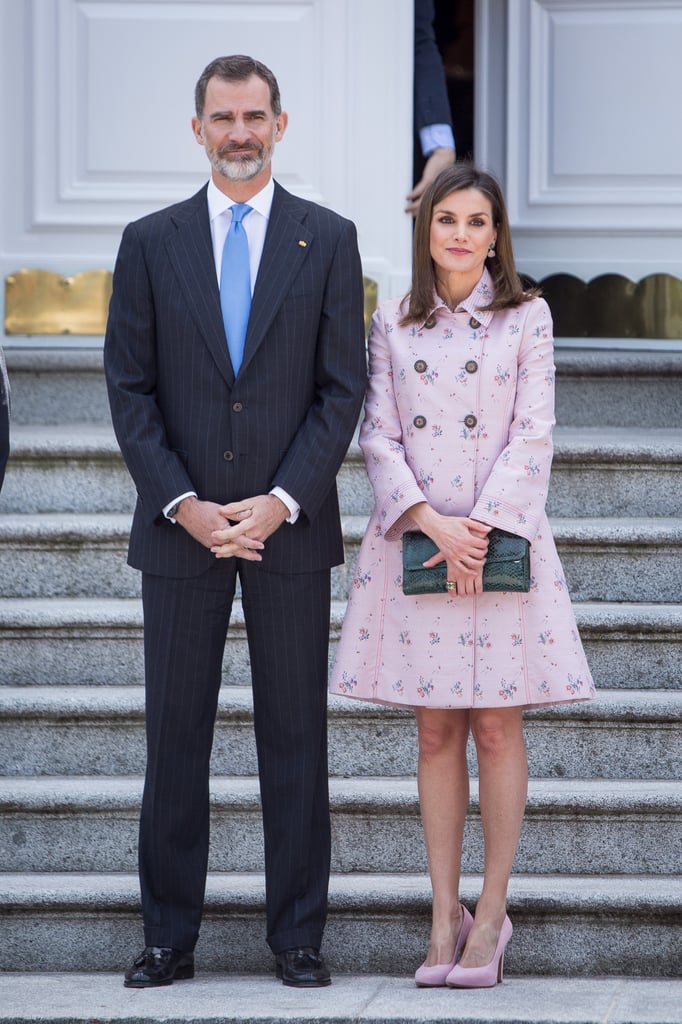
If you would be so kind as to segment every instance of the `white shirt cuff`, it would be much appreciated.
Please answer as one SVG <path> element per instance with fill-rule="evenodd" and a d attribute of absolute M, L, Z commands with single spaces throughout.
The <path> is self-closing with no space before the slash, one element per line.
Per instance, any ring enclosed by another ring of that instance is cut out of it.
<path fill-rule="evenodd" d="M 286 522 L 293 524 L 297 521 L 300 511 L 300 506 L 288 493 L 278 486 L 274 486 L 269 493 L 279 498 L 285 504 L 288 509 L 290 514 Z"/>
<path fill-rule="evenodd" d="M 423 156 L 428 157 L 436 148 L 450 148 L 455 149 L 455 141 L 452 127 L 448 124 L 435 124 L 422 127 L 419 131 L 420 140 Z"/>
<path fill-rule="evenodd" d="M 168 515 L 168 512 L 181 501 L 190 496 L 198 497 L 195 491 L 189 491 L 179 496 L 167 504 L 163 509 L 163 515 L 173 523 L 177 522 L 174 518 Z"/>

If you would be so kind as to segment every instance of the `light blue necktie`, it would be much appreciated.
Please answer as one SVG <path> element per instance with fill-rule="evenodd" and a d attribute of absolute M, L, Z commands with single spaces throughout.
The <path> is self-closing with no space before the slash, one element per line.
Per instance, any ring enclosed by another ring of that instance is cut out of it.
<path fill-rule="evenodd" d="M 222 257 L 220 281 L 220 299 L 229 353 L 236 377 L 242 362 L 251 302 L 250 274 L 248 241 L 242 220 L 253 209 L 247 204 L 236 204 L 231 207 L 232 219 L 225 241 Z"/>

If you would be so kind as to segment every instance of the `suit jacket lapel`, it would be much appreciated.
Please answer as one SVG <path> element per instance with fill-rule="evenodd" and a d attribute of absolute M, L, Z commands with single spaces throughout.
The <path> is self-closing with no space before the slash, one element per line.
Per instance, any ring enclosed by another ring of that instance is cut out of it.
<path fill-rule="evenodd" d="M 306 211 L 305 206 L 275 182 L 275 189 L 265 241 L 254 291 L 246 339 L 242 370 L 246 367 L 260 345 L 281 304 L 287 295 L 295 278 L 308 255 L 313 238 L 312 232 L 305 227 Z"/>
<path fill-rule="evenodd" d="M 206 195 L 206 185 L 194 197 L 174 209 L 170 215 L 175 229 L 169 231 L 166 242 L 167 251 L 185 299 L 200 332 L 204 338 L 220 372 L 230 386 L 234 381 L 234 374 L 227 348 L 214 260 Z"/>

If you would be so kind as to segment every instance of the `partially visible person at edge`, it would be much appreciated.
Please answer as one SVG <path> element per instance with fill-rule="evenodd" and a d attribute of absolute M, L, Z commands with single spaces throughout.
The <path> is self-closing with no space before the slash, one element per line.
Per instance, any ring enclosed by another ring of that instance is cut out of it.
<path fill-rule="evenodd" d="M 444 65 L 436 40 L 434 26 L 434 0 L 414 0 L 414 124 L 425 163 L 419 180 L 407 196 L 406 212 L 416 215 L 420 200 L 427 186 L 442 170 L 455 163 L 456 151 Z"/>
<path fill-rule="evenodd" d="M 502 980 L 504 951 L 513 931 L 506 907 L 508 885 L 524 815 L 528 773 L 521 719 L 525 708 L 591 699 L 595 691 L 576 626 L 564 576 L 545 513 L 550 472 L 554 418 L 553 328 L 547 303 L 532 291 L 524 291 L 514 266 L 508 220 L 500 187 L 490 175 L 463 162 L 443 172 L 425 191 L 415 225 L 412 288 L 405 298 L 384 302 L 374 315 L 369 338 L 370 376 L 360 442 L 376 500 L 360 551 L 330 687 L 335 694 L 415 709 L 419 746 L 418 789 L 433 896 L 431 937 L 426 959 L 414 975 L 418 986 L 489 987 Z M 476 746 L 484 853 L 483 887 L 473 916 L 459 901 L 463 832 L 469 797 L 466 746 L 470 731 Z M 491 527 L 501 528 L 530 540 L 531 585 L 529 593 L 482 593 L 482 574 Z M 447 562 L 447 593 L 407 597 L 402 590 L 402 534 L 416 528 L 431 537 L 439 551 L 424 566 Z"/>
<path fill-rule="evenodd" d="M 366 378 L 362 272 L 354 225 L 334 212 L 290 194 L 272 179 L 271 157 L 287 126 L 276 79 L 267 66 L 247 56 L 235 55 L 211 61 L 197 82 L 193 134 L 211 164 L 211 180 L 193 197 L 127 226 L 116 263 L 104 355 L 114 428 L 138 494 L 130 541 L 129 563 L 142 571 L 145 647 L 147 766 L 141 815 L 139 861 L 146 947 L 124 975 L 127 987 L 150 987 L 192 977 L 206 882 L 209 830 L 209 764 L 227 628 L 238 578 L 250 655 L 265 848 L 267 941 L 275 957 L 276 974 L 287 986 L 314 987 L 330 984 L 330 973 L 319 951 L 326 919 L 330 855 L 326 707 L 331 567 L 344 560 L 335 478 L 359 418 Z M 233 966 L 250 958 L 249 950 L 220 949 L 214 953 Z"/>
<path fill-rule="evenodd" d="M 10 387 L 4 354 L 0 347 L 0 490 L 3 484 L 10 450 Z"/>

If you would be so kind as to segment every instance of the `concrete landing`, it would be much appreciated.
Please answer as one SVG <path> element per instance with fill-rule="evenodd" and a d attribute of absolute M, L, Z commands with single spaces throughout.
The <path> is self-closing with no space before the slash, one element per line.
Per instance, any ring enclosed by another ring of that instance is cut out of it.
<path fill-rule="evenodd" d="M 122 1024 L 210 1024 L 298 1022 L 309 1024 L 430 1024 L 447 1021 L 462 1024 L 682 1024 L 682 981 L 610 977 L 569 979 L 507 976 L 503 984 L 487 990 L 416 989 L 411 978 L 401 977 L 336 975 L 330 988 L 301 991 L 283 987 L 274 977 L 207 974 L 157 990 L 126 990 L 120 974 L 61 974 L 0 974 L 0 1023 L 5 1024 L 71 1024 L 115 1022 Z"/>

